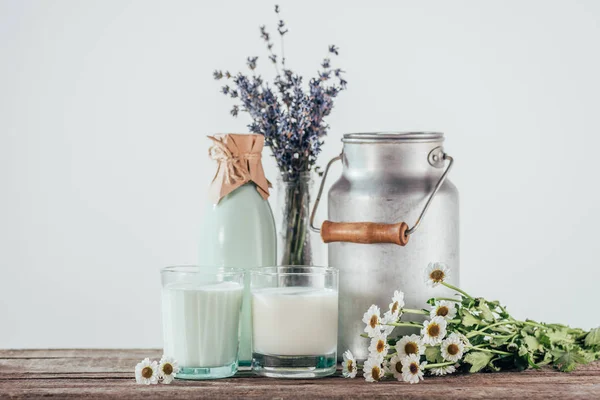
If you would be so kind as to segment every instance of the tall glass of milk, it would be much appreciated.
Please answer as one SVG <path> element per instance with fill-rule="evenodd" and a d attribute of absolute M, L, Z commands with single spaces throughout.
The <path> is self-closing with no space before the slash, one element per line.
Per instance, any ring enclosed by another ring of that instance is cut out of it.
<path fill-rule="evenodd" d="M 308 378 L 321 377 L 333 374 L 336 370 L 338 323 L 338 270 L 334 268 L 307 266 L 277 266 L 251 269 L 252 327 L 252 368 L 256 373 L 270 377 L 293 378 Z"/>
<path fill-rule="evenodd" d="M 162 289 L 162 308 L 164 347 L 164 354 L 176 358 L 181 369 L 175 378 L 186 379 L 209 379 L 222 378 L 234 375 L 238 368 L 238 354 L 240 319 L 244 287 L 244 271 L 236 268 L 216 268 L 192 266 L 174 266 L 161 269 Z"/>

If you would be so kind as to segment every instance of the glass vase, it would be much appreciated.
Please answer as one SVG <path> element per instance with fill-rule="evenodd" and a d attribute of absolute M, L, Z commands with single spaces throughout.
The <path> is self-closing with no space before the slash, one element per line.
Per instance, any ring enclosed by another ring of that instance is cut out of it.
<path fill-rule="evenodd" d="M 281 265 L 314 265 L 314 251 L 309 224 L 311 197 L 314 182 L 310 172 L 304 172 L 294 179 L 278 176 L 278 225 L 279 229 L 278 252 Z"/>

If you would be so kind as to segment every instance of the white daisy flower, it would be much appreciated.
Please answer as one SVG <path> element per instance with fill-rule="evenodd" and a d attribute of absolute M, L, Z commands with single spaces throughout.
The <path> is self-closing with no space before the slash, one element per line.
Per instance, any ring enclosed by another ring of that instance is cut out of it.
<path fill-rule="evenodd" d="M 381 360 L 379 359 L 368 358 L 365 362 L 363 367 L 363 371 L 364 377 L 367 382 L 374 382 L 379 381 L 385 375 L 381 366 Z"/>
<path fill-rule="evenodd" d="M 387 337 L 384 333 L 378 332 L 372 338 L 370 344 L 368 348 L 370 355 L 370 357 L 375 358 L 380 358 L 382 361 L 387 354 L 389 349 L 387 341 Z"/>
<path fill-rule="evenodd" d="M 436 301 L 430 312 L 431 318 L 438 316 L 444 317 L 447 321 L 453 319 L 456 315 L 457 311 L 455 302 L 447 301 L 444 300 L 440 301 Z"/>
<path fill-rule="evenodd" d="M 452 336 L 442 341 L 441 348 L 441 354 L 443 358 L 447 361 L 457 362 L 462 358 L 464 351 L 464 345 L 460 339 L 456 336 Z"/>
<path fill-rule="evenodd" d="M 462 342 L 465 347 L 465 352 L 469 351 L 468 350 L 468 347 L 471 347 L 471 344 L 469 340 L 465 335 L 461 333 L 453 332 L 448 337 L 448 338 L 452 337 L 456 337 Z"/>
<path fill-rule="evenodd" d="M 404 293 L 400 291 L 396 290 L 392 298 L 392 303 L 389 304 L 389 312 L 393 315 L 394 315 L 396 320 L 400 317 L 402 309 L 403 308 L 405 304 L 404 299 Z"/>
<path fill-rule="evenodd" d="M 394 378 L 398 380 L 398 381 L 402 381 L 403 380 L 402 369 L 402 361 L 401 363 L 402 358 L 397 354 L 395 354 L 390 360 L 388 367 L 388 371 L 393 374 Z"/>
<path fill-rule="evenodd" d="M 421 355 L 425 353 L 425 347 L 420 336 L 415 334 L 403 336 L 396 344 L 395 347 L 398 354 L 401 359 L 412 354 Z"/>
<path fill-rule="evenodd" d="M 385 312 L 383 318 L 382 317 L 380 328 L 383 333 L 387 336 L 388 336 L 392 333 L 395 328 L 395 326 L 391 325 L 385 325 L 387 324 L 394 323 L 398 321 L 398 317 L 394 316 L 390 311 L 386 311 L 388 312 Z"/>
<path fill-rule="evenodd" d="M 432 368 L 430 371 L 431 375 L 442 376 L 453 373 L 457 370 L 454 366 L 450 365 L 451 366 L 447 366 L 436 368 Z"/>
<path fill-rule="evenodd" d="M 420 356 L 413 354 L 402 359 L 402 375 L 405 382 L 413 383 L 417 383 L 421 380 L 423 380 L 424 368 L 427 362 L 420 363 Z"/>
<path fill-rule="evenodd" d="M 363 316 L 362 320 L 366 325 L 364 330 L 368 335 L 369 337 L 373 337 L 375 334 L 380 332 L 380 326 L 381 322 L 380 311 L 379 307 L 375 305 L 372 305 Z"/>
<path fill-rule="evenodd" d="M 434 263 L 429 263 L 425 270 L 425 274 L 424 278 L 425 282 L 428 286 L 433 287 L 437 286 L 448 278 L 450 270 L 446 264 L 439 262 Z"/>
<path fill-rule="evenodd" d="M 421 333 L 423 337 L 423 343 L 432 346 L 441 343 L 446 334 L 447 322 L 443 317 L 436 316 L 430 320 L 424 321 L 423 326 Z"/>
<path fill-rule="evenodd" d="M 144 384 L 149 385 L 158 383 L 158 365 L 156 361 L 150 361 L 149 358 L 145 358 L 144 360 L 137 364 L 135 368 L 135 372 L 136 382 L 139 384 Z"/>
<path fill-rule="evenodd" d="M 174 379 L 180 369 L 176 360 L 172 357 L 167 356 L 163 355 L 159 363 L 158 373 L 159 381 L 165 384 L 170 384 Z"/>
<path fill-rule="evenodd" d="M 356 361 L 353 355 L 350 350 L 346 350 L 343 354 L 342 373 L 345 378 L 355 378 L 357 373 Z"/>

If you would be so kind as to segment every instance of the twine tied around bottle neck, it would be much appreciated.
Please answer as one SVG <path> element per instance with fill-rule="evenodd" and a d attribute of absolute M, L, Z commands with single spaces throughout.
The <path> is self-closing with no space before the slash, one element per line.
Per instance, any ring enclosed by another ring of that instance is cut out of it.
<path fill-rule="evenodd" d="M 264 139 L 263 135 L 237 134 L 228 134 L 224 135 L 207 136 L 213 141 L 213 145 L 209 148 L 209 157 L 218 162 L 218 169 L 211 185 L 210 195 L 215 204 L 222 198 L 239 187 L 251 181 L 255 183 L 257 191 L 264 199 L 268 199 L 270 183 L 265 177 L 261 161 L 261 155 L 264 144 Z"/>

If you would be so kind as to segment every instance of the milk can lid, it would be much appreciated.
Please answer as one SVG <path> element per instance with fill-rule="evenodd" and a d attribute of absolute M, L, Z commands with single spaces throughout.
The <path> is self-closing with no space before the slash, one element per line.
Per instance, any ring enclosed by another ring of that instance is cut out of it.
<path fill-rule="evenodd" d="M 358 143 L 367 142 L 396 141 L 424 142 L 443 141 L 444 137 L 443 133 L 439 132 L 410 132 L 381 132 L 359 133 L 348 133 L 343 136 L 342 142 Z"/>

